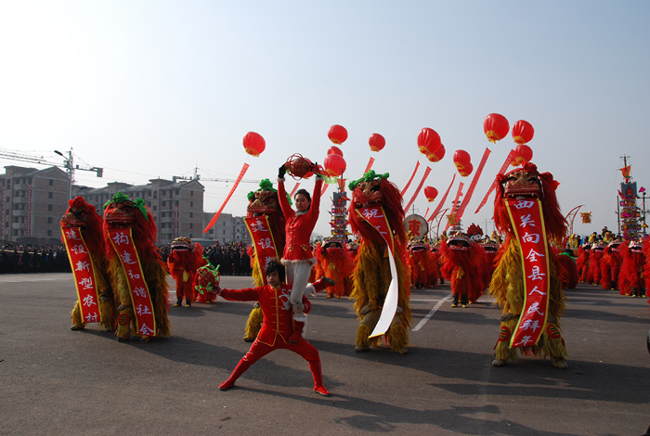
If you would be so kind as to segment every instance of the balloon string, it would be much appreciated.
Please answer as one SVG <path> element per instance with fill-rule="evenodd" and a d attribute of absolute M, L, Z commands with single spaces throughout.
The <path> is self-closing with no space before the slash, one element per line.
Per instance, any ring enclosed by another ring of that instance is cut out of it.
<path fill-rule="evenodd" d="M 421 162 L 417 161 L 416 164 L 415 168 L 408 182 L 401 192 L 401 193 L 402 198 L 409 187 L 419 167 L 420 163 Z"/>
<path fill-rule="evenodd" d="M 242 168 L 237 179 L 233 185 L 229 193 L 221 206 L 204 230 L 203 233 L 207 233 L 214 225 L 218 219 L 224 208 L 234 193 L 239 184 L 243 177 L 249 167 L 249 163 L 244 163 Z"/>

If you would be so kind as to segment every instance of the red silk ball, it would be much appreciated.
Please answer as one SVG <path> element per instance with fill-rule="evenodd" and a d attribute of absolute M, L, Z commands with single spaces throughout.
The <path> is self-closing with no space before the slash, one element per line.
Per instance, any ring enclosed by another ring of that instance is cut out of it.
<path fill-rule="evenodd" d="M 528 122 L 524 120 L 519 120 L 513 124 L 512 131 L 512 135 L 515 143 L 520 145 L 525 144 L 531 141 L 534 135 L 534 129 L 532 125 Z"/>
<path fill-rule="evenodd" d="M 328 154 L 324 161 L 324 168 L 326 172 L 329 176 L 337 177 L 342 175 L 346 168 L 346 164 L 345 159 L 341 156 L 332 152 L 331 154 Z"/>
<path fill-rule="evenodd" d="M 438 192 L 436 188 L 432 186 L 428 186 L 424 188 L 424 193 L 426 197 L 429 202 L 433 202 L 437 196 Z"/>
<path fill-rule="evenodd" d="M 346 129 L 342 125 L 335 124 L 330 127 L 328 134 L 328 138 L 335 144 L 339 145 L 346 141 L 348 134 Z"/>
<path fill-rule="evenodd" d="M 421 152 L 426 155 L 428 154 L 435 153 L 441 145 L 441 140 L 439 135 L 436 131 L 432 129 L 427 127 L 422 129 L 418 135 L 417 140 L 417 144 L 420 151 Z"/>
<path fill-rule="evenodd" d="M 369 144 L 371 151 L 373 151 L 377 152 L 381 150 L 385 147 L 386 142 L 384 137 L 381 135 L 377 133 L 373 133 L 369 138 Z"/>
<path fill-rule="evenodd" d="M 485 119 L 483 125 L 484 131 L 487 137 L 490 142 L 494 143 L 499 140 L 506 136 L 509 130 L 509 123 L 505 117 L 497 113 L 490 113 Z"/>
<path fill-rule="evenodd" d="M 255 157 L 259 156 L 265 149 L 265 141 L 263 137 L 257 133 L 251 131 L 246 134 L 243 138 L 243 145 L 247 153 Z"/>

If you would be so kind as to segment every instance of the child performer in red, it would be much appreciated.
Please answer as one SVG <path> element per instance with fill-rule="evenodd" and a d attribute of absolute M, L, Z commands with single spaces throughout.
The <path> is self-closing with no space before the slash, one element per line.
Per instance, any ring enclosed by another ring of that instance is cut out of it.
<path fill-rule="evenodd" d="M 217 293 L 226 300 L 245 301 L 259 301 L 264 317 L 264 322 L 258 335 L 247 354 L 240 361 L 227 380 L 218 386 L 220 390 L 226 390 L 234 386 L 237 379 L 254 363 L 267 354 L 277 349 L 287 349 L 298 354 L 308 361 L 314 380 L 314 391 L 321 395 L 328 396 L 332 394 L 323 386 L 320 357 L 317 349 L 302 337 L 295 344 L 287 341 L 292 332 L 292 313 L 289 303 L 291 289 L 283 283 L 285 274 L 284 266 L 276 261 L 270 261 L 267 265 L 265 272 L 268 285 L 238 290 L 218 289 Z M 305 313 L 310 312 L 310 304 L 307 298 L 303 296 L 302 301 Z"/>
<path fill-rule="evenodd" d="M 290 302 L 293 309 L 293 332 L 287 342 L 294 343 L 301 339 L 307 319 L 301 302 L 306 289 L 309 287 L 312 293 L 316 291 L 308 284 L 312 268 L 315 263 L 315 258 L 312 253 L 310 242 L 311 234 L 318 220 L 320 200 L 323 178 L 317 175 L 312 199 L 306 190 L 302 189 L 298 190 L 294 197 L 297 211 L 294 211 L 288 201 L 284 184 L 284 176 L 286 172 L 286 168 L 284 164 L 279 168 L 278 183 L 278 197 L 281 208 L 286 220 L 286 242 L 282 260 L 287 269 L 287 282 L 291 290 Z M 330 285 L 334 283 L 330 278 L 322 278 Z"/>

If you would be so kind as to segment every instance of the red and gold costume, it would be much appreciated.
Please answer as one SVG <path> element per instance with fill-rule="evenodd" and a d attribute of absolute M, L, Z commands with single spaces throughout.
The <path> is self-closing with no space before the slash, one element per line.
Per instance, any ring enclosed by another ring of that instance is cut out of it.
<path fill-rule="evenodd" d="M 431 268 L 434 262 L 433 257 L 429 250 L 428 246 L 423 239 L 414 239 L 409 240 L 408 247 L 408 263 L 410 275 L 411 286 L 416 289 L 420 288 L 435 287 L 438 279 L 437 272 L 437 268 Z"/>
<path fill-rule="evenodd" d="M 645 295 L 644 265 L 645 261 L 645 257 L 643 251 L 643 243 L 640 241 L 630 241 L 629 244 L 621 244 L 620 249 L 620 253 L 623 260 L 622 261 L 618 282 L 618 286 L 621 295 L 625 295 L 637 297 Z"/>
<path fill-rule="evenodd" d="M 593 283 L 593 277 L 590 271 L 589 265 L 590 261 L 591 248 L 591 244 L 585 243 L 578 250 L 578 257 L 576 263 L 578 269 L 579 281 L 586 283 Z"/>
<path fill-rule="evenodd" d="M 590 257 L 589 258 L 589 275 L 591 276 L 593 285 L 597 285 L 601 283 L 602 273 L 602 268 L 601 264 L 603 257 L 605 247 L 601 242 L 596 242 L 592 244 Z"/>
<path fill-rule="evenodd" d="M 249 192 L 248 197 L 249 203 L 247 207 L 247 218 L 261 218 L 266 217 L 270 233 L 277 255 L 281 256 L 285 248 L 286 230 L 285 231 L 286 222 L 278 201 L 278 191 L 273 186 L 269 179 L 263 179 L 260 183 L 260 188 L 256 191 Z M 259 304 L 256 303 L 250 313 L 247 322 L 245 330 L 244 341 L 251 342 L 257 337 L 263 322 L 263 314 Z M 248 250 L 254 284 L 261 287 L 267 283 L 264 274 L 265 265 L 270 259 L 258 259 L 255 248 L 252 245 Z"/>
<path fill-rule="evenodd" d="M 106 256 L 106 248 L 103 233 L 103 220 L 93 206 L 89 205 L 82 197 L 77 197 L 69 201 L 69 207 L 61 219 L 61 226 L 65 232 L 76 228 L 80 231 L 91 258 L 95 277 L 95 285 L 99 295 L 98 304 L 101 315 L 100 328 L 111 331 L 115 330 L 115 308 L 113 292 L 109 282 L 108 271 L 108 262 Z M 71 329 L 78 330 L 85 328 L 86 323 L 81 316 L 81 303 L 77 300 L 71 313 L 72 325 Z M 67 243 L 65 248 L 69 249 Z"/>
<path fill-rule="evenodd" d="M 350 183 L 349 187 L 352 191 L 352 200 L 349 209 L 349 221 L 352 230 L 361 240 L 358 250 L 356 266 L 353 275 L 353 287 L 351 298 L 355 300 L 354 307 L 361 322 L 357 330 L 356 351 L 366 351 L 372 346 L 380 345 L 381 337 L 369 338 L 380 318 L 392 278 L 388 256 L 390 252 L 386 240 L 375 227 L 366 221 L 358 210 L 380 208 L 389 226 L 386 237 L 393 239 L 393 252 L 397 275 L 396 279 L 398 286 L 397 311 L 386 334 L 392 350 L 402 354 L 408 352 L 408 331 L 412 321 L 409 292 L 409 275 L 406 260 L 406 233 L 403 225 L 404 213 L 400 192 L 396 186 L 387 180 L 388 174 L 377 175 L 371 170 L 360 180 Z"/>
<path fill-rule="evenodd" d="M 337 284 L 327 289 L 328 298 L 340 298 L 349 294 L 348 277 L 350 277 L 354 268 L 352 255 L 349 252 L 342 241 L 335 239 L 326 239 L 322 245 L 316 248 L 316 257 L 317 261 L 315 270 L 315 278 L 320 279 L 323 277 L 329 277 L 335 281 Z"/>
<path fill-rule="evenodd" d="M 112 288 L 115 293 L 118 315 L 118 323 L 116 334 L 118 341 L 126 341 L 130 339 L 132 329 L 145 343 L 153 337 L 166 337 L 170 335 L 170 325 L 168 317 L 168 303 L 169 291 L 167 281 L 168 275 L 158 249 L 155 245 L 157 230 L 153 217 L 141 199 L 131 200 L 119 191 L 105 206 L 104 217 L 104 235 L 106 239 L 107 253 Z M 134 272 L 125 268 L 126 261 L 124 253 L 116 253 L 110 233 L 123 230 L 128 231 L 132 240 L 126 242 L 134 245 L 138 259 L 129 256 L 128 263 L 139 267 L 138 278 L 144 280 L 151 304 L 147 311 L 151 310 L 157 327 L 148 334 L 142 333 L 142 325 L 139 330 L 136 321 L 136 313 L 141 307 L 134 307 L 134 292 L 140 292 L 139 288 L 131 291 Z"/>
<path fill-rule="evenodd" d="M 619 252 L 619 248 L 621 244 L 621 241 L 611 241 L 603 251 L 603 256 L 600 263 L 601 267 L 601 276 L 600 280 L 601 288 L 613 290 L 617 287 L 620 270 L 622 262 L 622 259 Z"/>
<path fill-rule="evenodd" d="M 170 273 L 175 281 L 177 302 L 173 305 L 176 307 L 181 306 L 183 298 L 185 300 L 185 307 L 190 307 L 195 298 L 194 280 L 198 268 L 205 264 L 202 253 L 203 249 L 201 244 L 195 243 L 188 237 L 178 237 L 173 240 L 171 244 L 171 252 L 168 257 L 167 262 Z"/>
<path fill-rule="evenodd" d="M 551 241 L 560 241 L 565 237 L 567 225 L 558 205 L 555 193 L 558 184 L 550 173 L 539 173 L 535 164 L 525 163 L 522 168 L 516 169 L 505 175 L 496 176 L 499 188 L 495 201 L 494 221 L 497 229 L 507 237 L 498 254 L 497 265 L 490 286 L 490 292 L 502 309 L 502 313 L 499 338 L 495 348 L 494 366 L 503 366 L 508 360 L 516 361 L 518 351 L 521 355 L 532 354 L 551 357 L 554 365 L 560 368 L 566 368 L 567 351 L 560 332 L 560 319 L 565 309 L 565 300 L 558 273 L 558 261 L 551 247 Z M 539 252 L 523 251 L 524 243 L 527 248 L 532 241 L 537 244 Z M 525 322 L 538 315 L 542 316 L 542 321 Z M 511 218 L 516 216 L 521 220 L 515 228 Z M 538 216 L 540 221 L 527 221 L 532 216 Z M 543 298 L 543 303 L 532 302 Z M 538 288 L 535 283 L 545 283 Z M 514 209 L 522 209 L 516 215 Z M 536 337 L 534 341 L 527 341 L 532 337 Z"/>
<path fill-rule="evenodd" d="M 559 263 L 559 272 L 562 288 L 564 290 L 576 288 L 579 280 L 579 276 L 576 262 L 570 254 L 571 250 L 560 253 L 559 250 L 555 250 L 556 255 Z"/>
<path fill-rule="evenodd" d="M 460 306 L 465 307 L 470 303 L 474 303 L 484 292 L 486 288 L 486 281 L 487 259 L 482 245 L 470 240 L 466 235 L 458 232 L 442 242 L 440 250 L 442 264 L 441 273 L 450 283 L 453 299 L 452 307 Z"/>
<path fill-rule="evenodd" d="M 258 335 L 247 354 L 241 359 L 227 381 L 220 385 L 220 389 L 225 390 L 233 386 L 235 382 L 250 366 L 270 352 L 279 349 L 287 349 L 298 354 L 308 361 L 314 381 L 314 390 L 323 395 L 330 395 L 323 385 L 320 356 L 317 349 L 303 338 L 293 344 L 287 341 L 292 332 L 292 311 L 289 302 L 291 290 L 286 284 L 275 288 L 269 285 L 238 290 L 220 289 L 219 294 L 227 300 L 242 301 L 258 301 L 264 316 L 264 322 Z M 302 302 L 306 314 L 310 311 L 311 306 L 307 298 L 303 296 Z"/>

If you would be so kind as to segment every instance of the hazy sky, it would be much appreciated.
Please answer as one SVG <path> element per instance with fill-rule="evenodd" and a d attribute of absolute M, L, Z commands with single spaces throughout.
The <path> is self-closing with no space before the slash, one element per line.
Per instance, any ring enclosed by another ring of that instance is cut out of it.
<path fill-rule="evenodd" d="M 564 213 L 579 205 L 593 213 L 593 224 L 585 225 L 577 217 L 573 231 L 585 235 L 606 226 L 616 231 L 616 197 L 624 155 L 630 156 L 633 179 L 650 190 L 647 125 L 650 121 L 650 7 L 649 1 L 390 1 L 51 1 L 0 1 L 0 149 L 26 153 L 62 163 L 52 150 L 73 151 L 77 165 L 104 167 L 104 179 L 83 171 L 76 172 L 77 183 L 99 187 L 112 180 L 144 185 L 152 177 L 192 176 L 197 167 L 205 188 L 205 211 L 218 209 L 232 185 L 207 178 L 235 179 L 245 161 L 251 165 L 244 179 L 276 178 L 278 165 L 295 152 L 322 163 L 330 145 L 327 131 L 333 123 L 346 126 L 350 138 L 341 146 L 347 163 L 346 179 L 359 179 L 370 157 L 376 158 L 373 170 L 390 173 L 390 180 L 403 188 L 419 159 L 421 167 L 405 197 L 408 202 L 427 165 L 433 170 L 425 183 L 444 193 L 456 171 L 451 158 L 455 149 L 468 150 L 476 167 L 486 146 L 493 150 L 463 220 L 465 227 L 474 221 L 483 227 L 493 214 L 492 198 L 478 216 L 473 214 L 514 143 L 511 136 L 491 145 L 483 133 L 483 119 L 491 112 L 502 113 L 511 123 L 524 118 L 534 126 L 533 162 L 559 180 L 558 196 Z M 447 150 L 446 158 L 432 165 L 417 151 L 416 136 L 424 126 L 437 130 Z M 267 150 L 257 158 L 245 154 L 241 139 L 250 130 L 265 137 Z M 247 193 L 258 186 L 242 183 L 224 212 L 244 215 Z M 382 152 L 370 152 L 367 139 L 373 132 L 382 134 L 388 143 Z M 329 235 L 329 196 L 322 204 L 318 233 Z M 429 205 L 422 192 L 414 204 L 416 213 L 424 214 Z M 0 165 L 30 165 L 0 158 Z M 451 202 L 460 180 L 458 176 L 447 203 Z M 313 179 L 301 184 L 311 190 Z M 467 187 L 472 177 L 461 179 Z"/>

